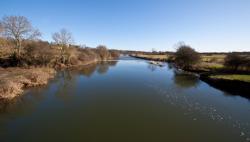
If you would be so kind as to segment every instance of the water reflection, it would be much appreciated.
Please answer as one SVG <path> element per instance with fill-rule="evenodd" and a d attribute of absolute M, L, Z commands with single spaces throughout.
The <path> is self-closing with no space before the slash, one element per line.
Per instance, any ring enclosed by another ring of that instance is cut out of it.
<path fill-rule="evenodd" d="M 111 66 L 115 66 L 116 65 L 118 61 L 106 61 L 104 62 L 100 62 L 95 64 L 91 64 L 86 66 L 76 67 L 78 68 L 73 68 L 66 70 L 60 71 L 58 74 L 58 78 L 62 78 L 61 79 L 57 81 L 57 85 L 55 86 L 56 90 L 55 95 L 58 99 L 64 101 L 62 102 L 67 102 L 71 100 L 76 93 L 77 95 L 77 84 L 78 86 L 77 78 L 81 75 L 88 77 L 90 77 L 96 72 L 101 75 L 106 74 Z"/>
<path fill-rule="evenodd" d="M 72 68 L 58 72 L 57 76 L 44 88 L 34 88 L 11 104 L 3 106 L 6 111 L 0 112 L 0 135 L 2 141 L 26 141 L 38 137 L 43 141 L 47 141 L 52 138 L 60 138 L 57 141 L 75 138 L 81 141 L 91 141 L 94 137 L 98 141 L 113 141 L 108 138 L 120 138 L 127 137 L 132 140 L 139 141 L 155 140 L 158 141 L 201 141 L 206 137 L 208 141 L 234 141 L 250 140 L 250 131 L 249 112 L 249 103 L 242 98 L 234 99 L 223 96 L 222 92 L 210 87 L 193 75 L 173 69 L 171 69 L 171 65 L 162 68 L 156 65 L 148 65 L 147 62 L 139 61 L 121 61 L 116 67 L 117 61 L 103 62 L 86 66 Z M 184 136 L 178 138 L 176 134 Z M 147 140 L 139 140 L 144 137 Z M 128 68 L 132 70 L 123 70 Z"/>
<path fill-rule="evenodd" d="M 174 71 L 174 75 L 173 78 L 174 82 L 178 87 L 183 88 L 187 88 L 196 87 L 199 83 L 200 81 L 198 77 L 194 75 L 186 73 L 179 71 Z"/>
<path fill-rule="evenodd" d="M 17 112 L 29 112 L 34 109 L 34 106 L 38 103 L 44 100 L 46 96 L 42 95 L 44 92 L 44 90 L 46 90 L 50 87 L 46 86 L 41 86 L 43 87 L 37 87 L 28 91 L 24 92 L 27 94 L 25 96 L 21 97 L 17 97 L 14 99 L 10 101 L 0 101 L 0 114 L 4 112 L 6 113 L 13 112 L 17 114 L 19 113 Z M 38 94 L 36 95 L 32 95 L 32 97 L 29 97 L 29 94 Z"/>
<path fill-rule="evenodd" d="M 65 70 L 72 74 L 78 74 L 83 75 L 87 77 L 91 77 L 97 70 L 97 73 L 102 74 L 103 74 L 107 73 L 110 67 L 114 67 L 119 62 L 117 61 L 102 61 L 104 62 L 100 62 L 96 63 L 83 66 L 79 66 L 71 68 L 67 70 Z"/>
<path fill-rule="evenodd" d="M 157 69 L 157 66 L 153 64 L 148 63 L 150 64 L 148 64 L 148 69 L 153 72 Z"/>
<path fill-rule="evenodd" d="M 107 73 L 107 72 L 109 69 L 109 64 L 102 62 L 98 65 L 97 73 L 98 71 L 99 74 L 103 74 Z"/>
<path fill-rule="evenodd" d="M 60 100 L 64 102 L 66 102 L 70 100 L 74 94 L 76 90 L 77 82 L 77 78 L 81 75 L 88 77 L 90 77 L 96 72 L 103 75 L 103 74 L 107 73 L 110 67 L 114 67 L 119 62 L 117 61 L 109 61 L 105 62 L 100 62 L 95 64 L 91 64 L 84 66 L 73 67 L 73 68 L 63 70 L 59 71 L 54 79 L 50 81 L 50 84 L 43 86 L 39 87 L 31 88 L 27 91 L 25 96 L 15 98 L 14 100 L 5 102 L 1 101 L 0 102 L 0 113 L 6 113 L 11 112 L 17 114 L 27 114 L 28 112 L 32 112 L 35 108 L 36 104 L 43 101 L 47 96 L 45 95 L 46 91 L 54 91 L 54 95 Z M 32 94 L 36 94 L 37 95 L 32 95 Z M 23 106 L 21 107 L 18 106 Z"/>

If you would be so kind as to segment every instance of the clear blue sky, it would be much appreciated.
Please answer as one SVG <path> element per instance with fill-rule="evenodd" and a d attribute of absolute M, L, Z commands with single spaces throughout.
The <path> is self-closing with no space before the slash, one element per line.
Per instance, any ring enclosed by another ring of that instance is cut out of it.
<path fill-rule="evenodd" d="M 106 45 L 110 48 L 118 49 L 141 50 L 151 51 L 152 48 L 163 51 L 175 51 L 174 45 L 179 41 L 183 41 L 199 51 L 250 51 L 250 0 L 80 0 L 60 0 L 35 0 L 31 1 L 25 0 L 0 0 L 0 16 L 9 15 L 19 15 L 26 16 L 32 23 L 36 27 L 44 34 L 41 39 L 51 41 L 51 34 L 63 28 L 65 28 L 72 32 L 76 44 L 85 44 L 94 47 L 100 44 Z"/>

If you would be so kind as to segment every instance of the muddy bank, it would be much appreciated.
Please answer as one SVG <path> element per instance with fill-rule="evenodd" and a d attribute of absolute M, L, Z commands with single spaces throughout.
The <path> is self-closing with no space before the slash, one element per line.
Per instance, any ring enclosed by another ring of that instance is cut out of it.
<path fill-rule="evenodd" d="M 24 68 L 12 67 L 14 68 L 9 68 L 3 69 L 5 68 L 0 68 L 0 100 L 10 100 L 16 97 L 17 96 L 22 94 L 25 88 L 30 87 L 45 85 L 48 83 L 49 79 L 53 78 L 56 72 L 54 69 L 50 68 Z"/>

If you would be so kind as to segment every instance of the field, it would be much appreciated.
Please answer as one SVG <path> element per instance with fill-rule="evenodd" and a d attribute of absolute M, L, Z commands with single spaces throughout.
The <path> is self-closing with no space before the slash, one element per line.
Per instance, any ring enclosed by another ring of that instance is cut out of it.
<path fill-rule="evenodd" d="M 214 54 L 210 55 L 202 54 L 201 57 L 201 63 L 200 63 L 195 67 L 206 71 L 210 70 L 213 70 L 220 69 L 224 67 L 223 62 L 224 64 L 224 59 L 226 55 L 224 54 Z M 148 54 L 137 54 L 133 56 L 135 56 L 140 58 L 144 58 L 150 60 L 158 60 L 163 61 L 172 60 L 174 59 L 169 59 L 173 57 L 172 55 L 164 55 Z"/>
<path fill-rule="evenodd" d="M 134 56 L 138 57 L 152 60 L 165 60 L 169 59 L 170 55 L 166 55 L 165 53 L 165 55 L 161 55 L 149 54 L 137 54 Z"/>

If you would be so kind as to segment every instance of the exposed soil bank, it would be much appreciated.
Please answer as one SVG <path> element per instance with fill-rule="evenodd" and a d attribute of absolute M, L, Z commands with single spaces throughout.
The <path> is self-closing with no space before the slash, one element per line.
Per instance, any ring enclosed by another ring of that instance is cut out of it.
<path fill-rule="evenodd" d="M 21 68 L 16 67 L 12 68 L 8 68 L 4 69 L 5 68 L 0 68 L 0 100 L 10 100 L 16 97 L 17 96 L 22 94 L 25 88 L 30 87 L 45 85 L 47 84 L 49 79 L 53 78 L 56 72 L 54 69 L 50 68 Z"/>

